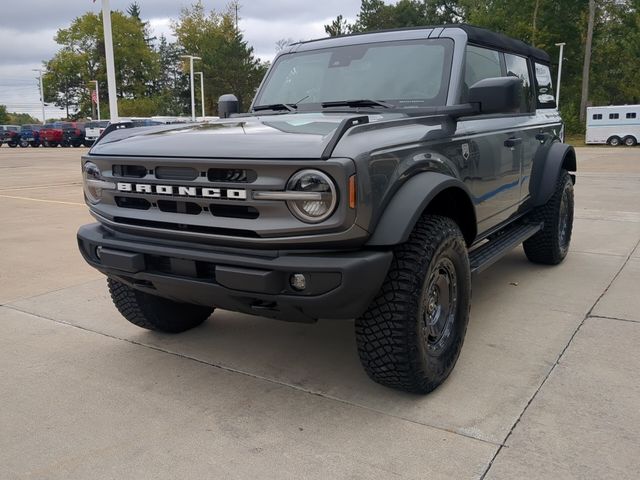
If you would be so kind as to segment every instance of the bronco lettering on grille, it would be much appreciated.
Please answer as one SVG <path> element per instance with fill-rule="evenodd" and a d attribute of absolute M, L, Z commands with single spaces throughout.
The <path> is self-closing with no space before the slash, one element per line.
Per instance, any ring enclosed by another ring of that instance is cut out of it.
<path fill-rule="evenodd" d="M 121 192 L 166 195 L 173 195 L 189 197 L 216 198 L 221 199 L 246 200 L 247 196 L 246 190 L 242 189 L 230 189 L 211 187 L 189 186 L 190 187 L 183 186 L 161 185 L 135 183 L 117 182 L 117 190 Z"/>

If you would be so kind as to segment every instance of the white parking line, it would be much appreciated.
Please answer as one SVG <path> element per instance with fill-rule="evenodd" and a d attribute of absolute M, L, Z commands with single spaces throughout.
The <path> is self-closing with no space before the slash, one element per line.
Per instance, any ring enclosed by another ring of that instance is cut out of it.
<path fill-rule="evenodd" d="M 0 198 L 5 198 L 23 200 L 27 200 L 37 202 L 52 203 L 56 204 L 75 205 L 84 207 L 85 205 L 84 203 L 70 202 L 53 200 L 39 199 L 32 198 L 26 197 L 15 196 L 3 195 L 0 194 Z"/>

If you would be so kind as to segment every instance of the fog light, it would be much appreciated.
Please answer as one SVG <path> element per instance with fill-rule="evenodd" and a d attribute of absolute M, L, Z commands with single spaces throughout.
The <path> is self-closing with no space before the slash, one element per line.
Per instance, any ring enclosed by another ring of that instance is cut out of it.
<path fill-rule="evenodd" d="M 99 246 L 95 248 L 95 253 L 96 257 L 100 260 L 101 258 L 101 254 L 102 248 L 103 247 Z"/>
<path fill-rule="evenodd" d="M 306 286 L 306 278 L 304 274 L 296 273 L 297 274 L 292 274 L 290 278 L 290 284 L 293 289 L 298 291 L 302 291 L 305 290 Z"/>

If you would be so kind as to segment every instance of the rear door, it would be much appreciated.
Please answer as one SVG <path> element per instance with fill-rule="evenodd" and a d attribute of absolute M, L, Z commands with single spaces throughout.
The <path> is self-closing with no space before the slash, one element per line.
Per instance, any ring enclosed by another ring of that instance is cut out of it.
<path fill-rule="evenodd" d="M 520 183 L 522 168 L 523 139 L 520 133 L 526 119 L 519 115 L 504 115 L 476 115 L 458 123 L 457 135 L 460 136 L 462 156 L 467 157 L 472 177 L 467 182 L 472 194 L 478 222 L 478 232 L 481 234 L 501 223 L 516 212 L 520 199 Z M 465 75 L 461 102 L 465 102 L 468 89 L 481 79 L 505 76 L 504 55 L 495 50 L 469 45 L 466 52 Z"/>

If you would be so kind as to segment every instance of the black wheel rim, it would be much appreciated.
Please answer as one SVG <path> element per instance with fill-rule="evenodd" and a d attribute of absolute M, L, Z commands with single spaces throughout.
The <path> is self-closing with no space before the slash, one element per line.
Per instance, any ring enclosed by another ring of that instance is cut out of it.
<path fill-rule="evenodd" d="M 421 302 L 420 320 L 428 354 L 436 355 L 446 349 L 452 336 L 457 311 L 458 299 L 457 276 L 455 268 L 451 260 L 447 258 L 440 258 L 432 271 L 424 285 Z"/>
<path fill-rule="evenodd" d="M 562 250 L 564 250 L 568 247 L 569 239 L 569 221 L 570 215 L 569 196 L 568 189 L 564 188 L 560 203 L 558 219 L 558 235 L 559 245 Z"/>

